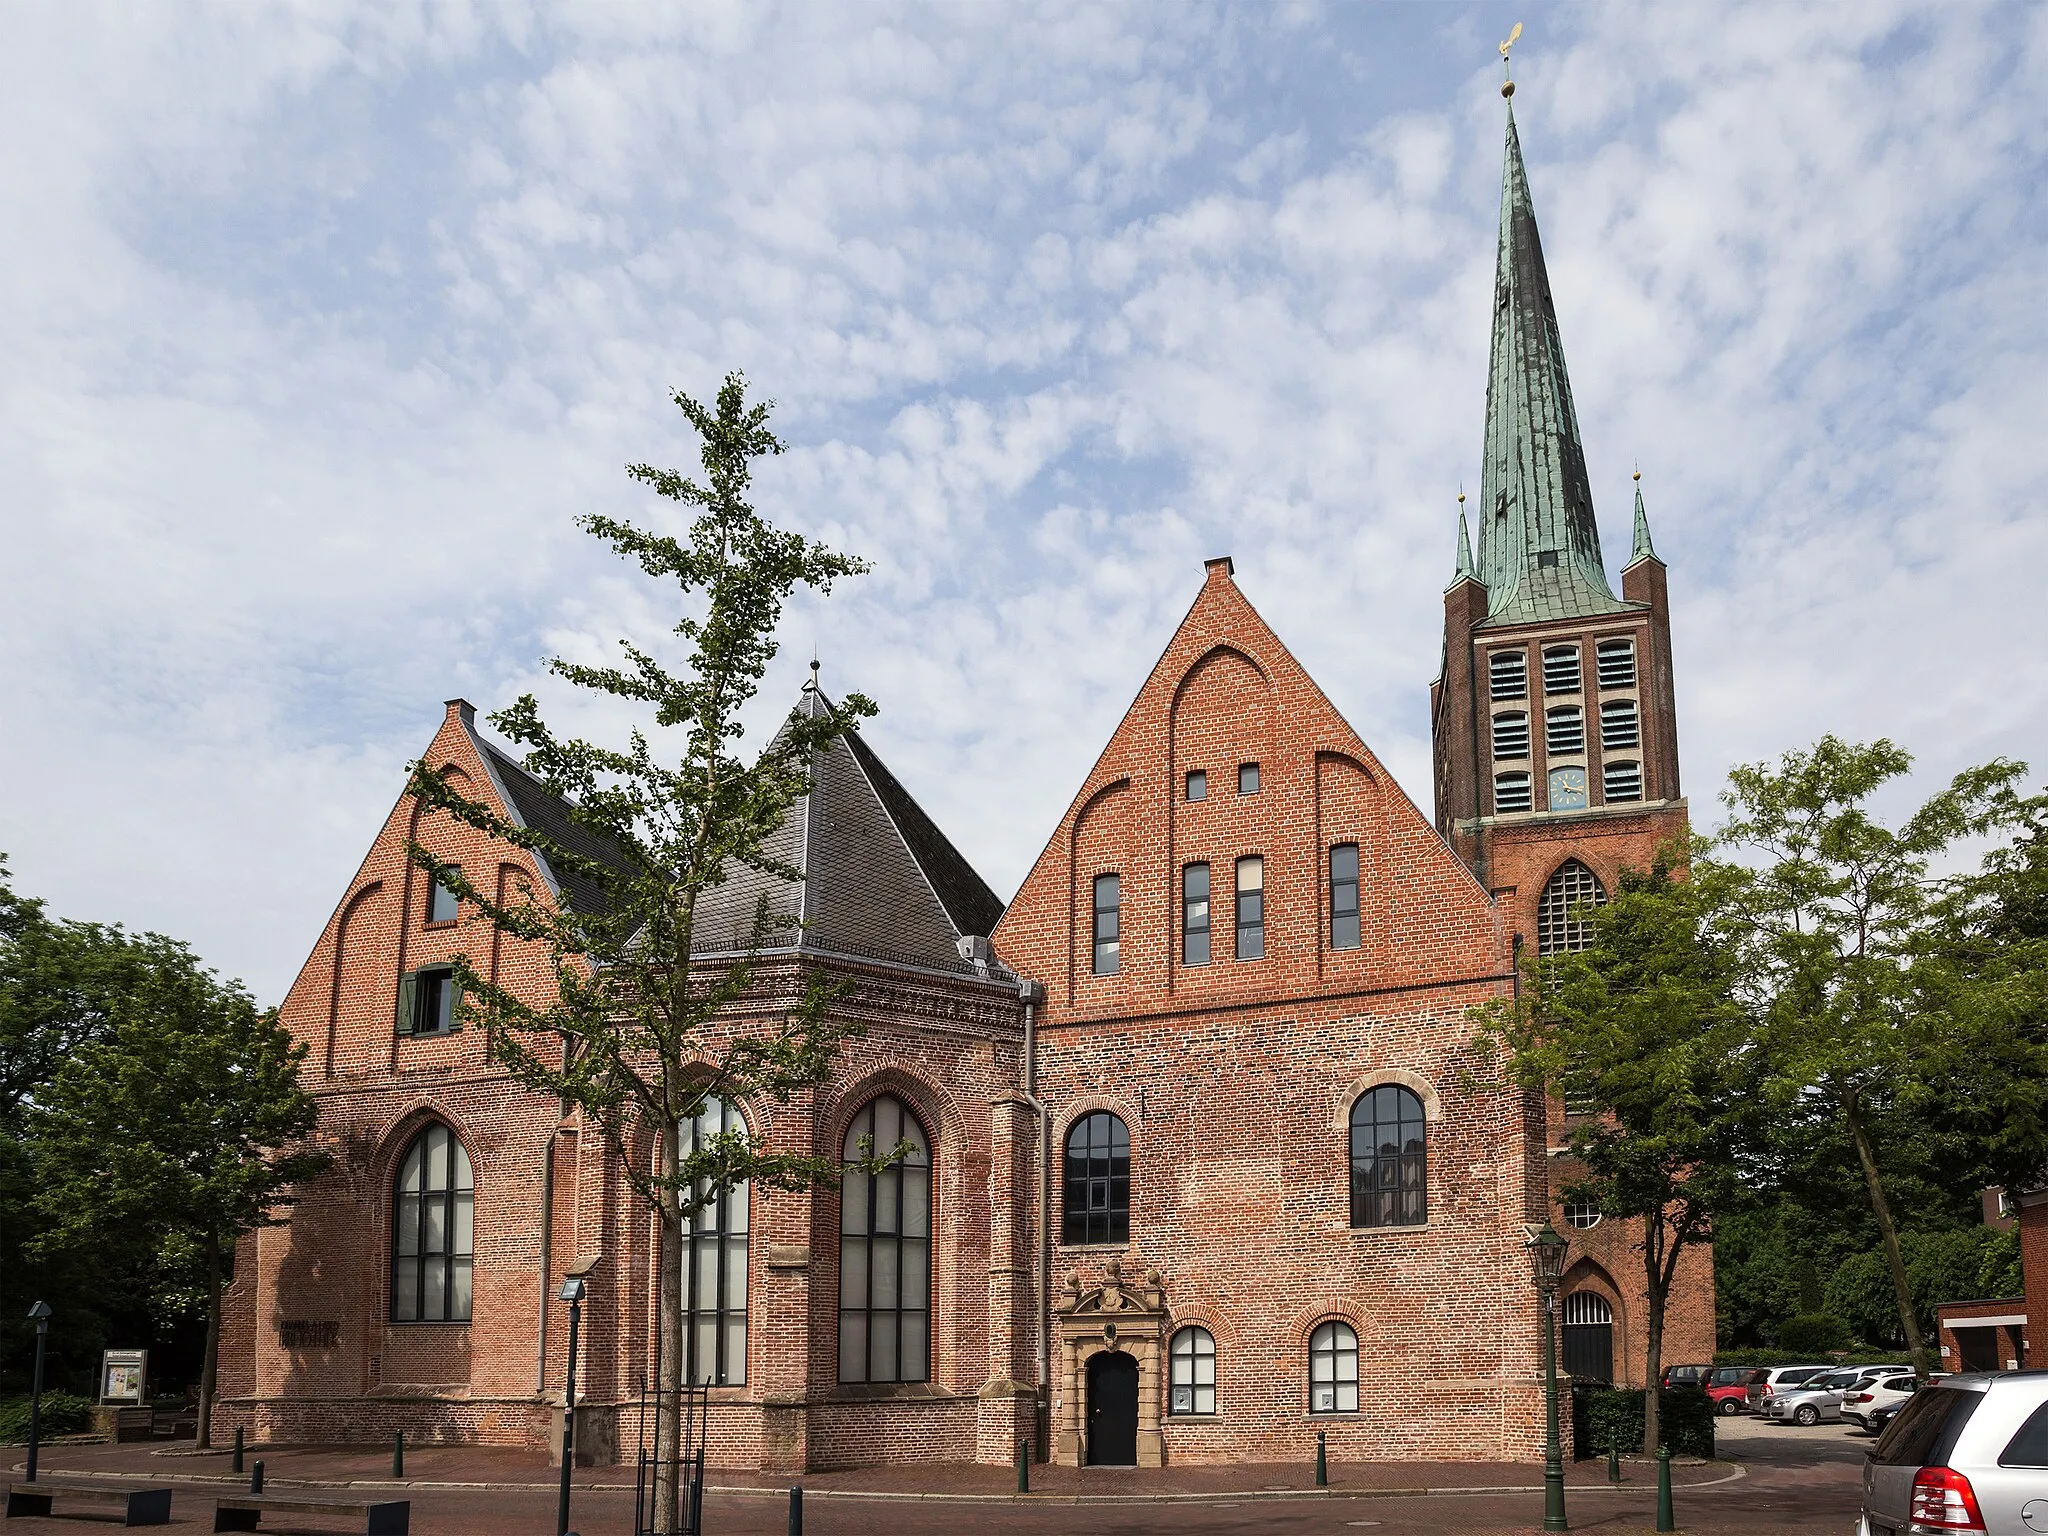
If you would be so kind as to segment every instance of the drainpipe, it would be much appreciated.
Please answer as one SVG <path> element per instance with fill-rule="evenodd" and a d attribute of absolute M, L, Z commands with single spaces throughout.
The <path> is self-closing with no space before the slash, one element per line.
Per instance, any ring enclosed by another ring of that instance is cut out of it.
<path fill-rule="evenodd" d="M 547 1390 L 547 1354 L 551 1269 L 552 1212 L 555 1186 L 557 1132 L 550 1131 L 544 1154 L 543 1197 L 541 1216 L 539 1279 L 538 1346 L 536 1396 L 545 1397 Z"/>
<path fill-rule="evenodd" d="M 1040 1400 L 1049 1422 L 1051 1350 L 1050 1329 L 1050 1296 L 1052 1251 L 1048 1226 L 1051 1170 L 1051 1117 L 1046 1105 L 1037 1097 L 1038 1067 L 1035 1011 L 1044 991 L 1036 982 L 1026 979 L 1019 982 L 1019 993 L 1024 1005 L 1025 1097 L 1039 1120 L 1037 1212 L 1037 1277 L 1036 1313 L 1038 1385 Z M 1044 1455 L 1050 1460 L 1049 1446 Z"/>

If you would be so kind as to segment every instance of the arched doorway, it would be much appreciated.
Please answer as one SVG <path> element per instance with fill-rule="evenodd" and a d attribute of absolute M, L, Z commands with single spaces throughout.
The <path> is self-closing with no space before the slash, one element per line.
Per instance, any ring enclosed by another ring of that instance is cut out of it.
<path fill-rule="evenodd" d="M 1611 1383 L 1613 1379 L 1612 1311 L 1606 1299 L 1595 1292 L 1580 1290 L 1564 1297 L 1562 1360 L 1564 1371 L 1578 1381 Z"/>
<path fill-rule="evenodd" d="M 1088 1400 L 1088 1464 L 1093 1465 L 1136 1465 L 1139 1373 L 1134 1357 L 1119 1350 L 1107 1350 L 1090 1357 L 1087 1370 Z"/>

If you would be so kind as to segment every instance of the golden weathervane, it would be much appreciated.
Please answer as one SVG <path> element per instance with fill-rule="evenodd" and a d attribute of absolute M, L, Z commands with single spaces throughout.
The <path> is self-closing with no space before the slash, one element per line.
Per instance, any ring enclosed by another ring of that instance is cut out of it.
<path fill-rule="evenodd" d="M 1503 96 L 1511 98 L 1514 92 L 1514 85 L 1510 71 L 1510 51 L 1522 35 L 1523 25 L 1518 21 L 1513 27 L 1507 39 L 1499 44 L 1499 51 L 1503 60 L 1504 71 Z"/>

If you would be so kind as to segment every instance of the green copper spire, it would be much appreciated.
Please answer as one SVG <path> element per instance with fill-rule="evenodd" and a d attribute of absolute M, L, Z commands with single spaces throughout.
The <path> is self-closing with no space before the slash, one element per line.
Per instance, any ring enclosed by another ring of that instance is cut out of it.
<path fill-rule="evenodd" d="M 1473 559 L 1466 516 L 1462 504 L 1464 499 L 1461 492 L 1458 528 L 1457 561 L 1453 584 L 1469 578 L 1476 578 L 1476 570 Z"/>
<path fill-rule="evenodd" d="M 1629 565 L 1634 565 L 1645 559 L 1660 559 L 1654 550 L 1640 483 L 1640 470 L 1633 475 L 1636 482 L 1635 494 L 1633 541 Z"/>
<path fill-rule="evenodd" d="M 1481 497 L 1477 574 L 1489 590 L 1489 624 L 1624 612 L 1605 576 L 1583 450 L 1512 107 L 1507 123 Z"/>

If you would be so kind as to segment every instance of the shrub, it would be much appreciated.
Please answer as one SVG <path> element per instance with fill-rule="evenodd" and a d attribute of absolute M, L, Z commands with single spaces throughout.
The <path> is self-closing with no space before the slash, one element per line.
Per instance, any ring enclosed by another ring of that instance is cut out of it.
<path fill-rule="evenodd" d="M 1852 1365 L 1911 1365 L 1911 1358 L 1903 1353 L 1861 1350 L 1844 1352 L 1830 1351 L 1817 1355 L 1804 1354 L 1784 1349 L 1746 1348 L 1717 1351 L 1712 1364 L 1763 1367 L 1824 1364 Z"/>
<path fill-rule="evenodd" d="M 1575 1388 L 1573 1408 L 1575 1455 L 1579 1460 L 1605 1455 L 1611 1445 L 1626 1453 L 1640 1451 L 1644 1430 L 1644 1392 L 1635 1389 Z M 1698 1387 L 1662 1390 L 1659 1409 L 1662 1437 L 1674 1455 L 1693 1455 L 1711 1459 L 1715 1453 L 1715 1416 L 1712 1402 Z"/>
<path fill-rule="evenodd" d="M 1812 1313 L 1793 1317 L 1781 1324 L 1777 1331 L 1777 1347 L 1781 1350 L 1812 1357 L 1848 1350 L 1851 1343 L 1849 1329 L 1841 1318 L 1827 1313 Z"/>
<path fill-rule="evenodd" d="M 89 1427 L 91 1403 L 86 1399 L 66 1393 L 45 1391 L 42 1398 L 39 1432 L 44 1437 L 80 1433 Z M 30 1398 L 23 1396 L 0 1402 L 0 1443 L 25 1443 L 28 1437 L 30 1417 Z"/>

